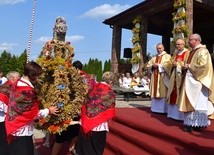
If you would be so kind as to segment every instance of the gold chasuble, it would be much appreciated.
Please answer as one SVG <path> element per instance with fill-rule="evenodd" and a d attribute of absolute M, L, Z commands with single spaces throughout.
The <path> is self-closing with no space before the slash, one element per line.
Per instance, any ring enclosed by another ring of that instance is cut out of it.
<path fill-rule="evenodd" d="M 177 52 L 172 56 L 171 61 L 171 69 L 170 82 L 167 95 L 167 99 L 168 103 L 173 104 L 177 104 L 178 96 L 179 96 L 179 92 L 181 85 L 182 71 L 182 67 L 183 67 L 187 57 L 189 53 L 189 50 L 187 49 L 182 50 L 184 51 Z M 174 66 L 174 64 L 175 63 L 178 65 Z"/>
<path fill-rule="evenodd" d="M 189 64 L 187 73 L 189 71 L 192 75 L 191 79 L 192 78 L 197 81 L 200 82 L 200 85 L 196 87 L 193 80 L 193 82 L 191 86 L 190 83 L 187 87 L 186 82 L 187 78 L 186 74 L 183 74 L 182 83 L 178 104 L 179 106 L 179 110 L 183 112 L 189 112 L 197 110 L 195 109 L 198 99 L 199 93 L 201 92 L 202 86 L 203 86 L 208 89 L 209 92 L 208 99 L 209 102 L 214 103 L 214 85 L 213 68 L 212 64 L 211 57 L 208 50 L 207 51 L 206 46 L 200 44 L 193 50 L 190 53 L 187 60 L 187 64 Z M 193 95 L 187 95 L 189 94 L 195 94 Z M 209 112 L 209 107 L 208 110 Z"/>
<path fill-rule="evenodd" d="M 151 98 L 162 98 L 166 97 L 167 93 L 167 88 L 169 84 L 169 64 L 171 57 L 171 56 L 164 51 L 161 54 L 157 55 L 150 60 L 147 65 L 147 68 L 150 69 L 151 69 L 152 73 L 151 77 L 150 90 L 150 94 Z M 154 64 L 158 63 L 158 65 L 161 65 L 162 69 L 161 70 L 159 66 L 156 67 L 155 68 Z"/>

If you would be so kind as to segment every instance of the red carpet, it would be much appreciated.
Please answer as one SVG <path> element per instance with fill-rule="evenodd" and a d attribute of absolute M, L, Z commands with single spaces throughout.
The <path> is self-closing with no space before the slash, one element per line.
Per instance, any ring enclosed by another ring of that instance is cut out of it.
<path fill-rule="evenodd" d="M 181 130 L 183 129 L 182 122 L 177 121 L 167 118 L 166 115 L 151 113 L 149 108 L 144 108 L 140 109 L 134 108 L 117 108 L 117 112 L 115 120 L 110 122 L 110 131 L 107 136 L 107 142 L 105 150 L 103 155 L 145 155 L 149 154 L 162 155 L 200 155 L 204 154 L 209 155 L 214 154 L 214 122 L 212 122 L 212 125 L 200 132 L 195 131 L 191 133 L 187 133 Z M 44 148 L 41 144 L 41 140 L 36 140 L 36 145 L 38 148 L 39 155 L 50 155 L 50 149 Z M 59 155 L 65 155 L 68 149 L 68 144 L 66 144 Z"/>
<path fill-rule="evenodd" d="M 170 154 L 176 155 L 177 154 L 189 155 L 214 154 L 214 123 L 200 133 L 198 132 L 187 133 L 181 130 L 183 129 L 182 122 L 177 121 L 167 118 L 166 115 L 160 114 L 151 113 L 149 108 L 144 108 L 140 109 L 134 108 L 121 108 L 117 110 L 117 115 L 115 120 L 110 123 L 111 130 L 109 134 L 108 134 L 106 150 L 113 150 L 114 154 L 132 155 L 133 154 L 139 155 L 144 154 L 161 154 L 165 155 Z M 104 155 L 111 155 L 105 152 Z"/>

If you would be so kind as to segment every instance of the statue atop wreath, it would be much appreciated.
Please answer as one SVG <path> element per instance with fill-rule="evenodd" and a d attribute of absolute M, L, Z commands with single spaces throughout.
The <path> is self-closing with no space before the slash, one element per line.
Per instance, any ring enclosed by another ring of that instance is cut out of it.
<path fill-rule="evenodd" d="M 42 67 L 44 72 L 43 73 L 39 80 L 40 84 L 38 88 L 39 90 L 39 97 L 41 104 L 41 108 L 44 108 L 52 106 L 57 106 L 60 111 L 59 115 L 50 115 L 45 118 L 39 120 L 36 126 L 38 128 L 48 130 L 51 134 L 60 133 L 68 127 L 73 118 L 80 114 L 80 110 L 84 97 L 86 93 L 86 86 L 83 82 L 82 76 L 79 73 L 72 65 L 72 61 L 74 56 L 74 48 L 69 44 L 71 43 L 65 41 L 67 29 L 66 21 L 64 17 L 57 17 L 56 22 L 53 29 L 53 38 L 44 45 L 37 61 Z"/>

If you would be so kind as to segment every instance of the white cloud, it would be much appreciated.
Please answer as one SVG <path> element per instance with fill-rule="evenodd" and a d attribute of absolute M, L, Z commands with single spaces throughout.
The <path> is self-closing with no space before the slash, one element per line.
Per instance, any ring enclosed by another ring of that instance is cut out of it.
<path fill-rule="evenodd" d="M 66 37 L 66 41 L 74 42 L 84 39 L 85 37 L 79 35 L 76 35 L 72 36 L 68 36 Z"/>
<path fill-rule="evenodd" d="M 41 37 L 34 42 L 40 43 L 44 43 L 52 39 L 52 37 L 47 37 L 43 36 Z"/>
<path fill-rule="evenodd" d="M 14 46 L 18 46 L 18 44 L 14 43 L 9 43 L 3 42 L 5 43 L 0 43 L 0 51 L 1 51 L 5 50 L 8 51 L 12 49 L 13 49 Z"/>
<path fill-rule="evenodd" d="M 0 0 L 0 5 L 11 5 L 23 2 L 25 2 L 25 0 Z"/>
<path fill-rule="evenodd" d="M 79 35 L 75 35 L 73 36 L 66 36 L 66 39 L 65 40 L 70 42 L 74 42 L 84 39 L 85 37 Z M 52 40 L 53 37 L 48 37 L 42 36 L 44 37 L 41 37 L 34 42 L 40 43 L 44 43 L 48 41 Z"/>
<path fill-rule="evenodd" d="M 94 7 L 96 8 L 91 9 L 83 14 L 82 17 L 98 18 L 109 18 L 127 9 L 131 7 L 131 5 L 124 5 L 116 4 L 112 5 L 108 4 L 104 4 L 102 5 Z"/>

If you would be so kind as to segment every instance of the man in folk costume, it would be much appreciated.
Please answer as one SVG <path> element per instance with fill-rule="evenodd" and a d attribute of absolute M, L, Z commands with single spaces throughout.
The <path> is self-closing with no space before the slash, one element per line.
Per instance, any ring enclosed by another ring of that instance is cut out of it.
<path fill-rule="evenodd" d="M 177 99 L 178 101 L 180 87 L 181 85 L 182 67 L 183 67 L 187 57 L 189 53 L 189 50 L 185 48 L 185 41 L 182 39 L 177 39 L 175 45 L 176 43 L 176 49 L 174 55 L 172 56 L 171 63 L 171 68 L 170 83 L 167 94 L 167 100 L 169 104 L 168 107 L 167 117 L 172 118 L 178 120 L 183 120 L 184 114 L 178 110 Z"/>
<path fill-rule="evenodd" d="M 187 59 L 185 66 L 186 73 L 183 73 L 183 83 L 180 94 L 179 99 L 179 110 L 184 112 L 184 124 L 185 126 L 184 131 L 190 132 L 193 130 L 201 131 L 201 127 L 207 127 L 210 123 L 208 116 L 213 113 L 214 93 L 214 89 L 213 68 L 210 54 L 205 45 L 201 45 L 201 38 L 199 34 L 193 34 L 189 36 L 188 44 L 192 49 Z"/>
<path fill-rule="evenodd" d="M 167 105 L 166 101 L 167 89 L 169 82 L 169 67 L 171 56 L 164 51 L 164 47 L 163 44 L 159 43 L 158 43 L 156 47 L 157 51 L 157 55 L 155 56 L 148 62 L 147 67 L 149 70 L 150 68 L 152 72 L 151 79 L 150 89 L 151 103 L 151 111 L 153 112 L 162 113 L 166 113 L 167 111 Z"/>
<path fill-rule="evenodd" d="M 76 150 L 78 155 L 102 155 L 105 147 L 106 139 L 106 135 L 109 130 L 108 123 L 108 121 L 115 117 L 115 94 L 111 87 L 113 83 L 114 79 L 114 74 L 111 72 L 105 72 L 102 77 L 102 82 L 97 83 L 92 86 L 94 88 L 89 89 L 89 91 L 85 99 L 84 103 L 82 107 L 81 116 L 81 120 L 80 120 L 82 132 L 79 133 L 77 144 L 77 148 Z"/>
<path fill-rule="evenodd" d="M 10 93 L 10 90 L 13 83 L 17 81 L 20 77 L 20 74 L 18 72 L 14 71 L 10 71 L 6 76 L 8 80 L 7 79 L 6 83 L 5 83 L 0 86 L 0 152 L 5 155 L 9 154 L 8 144 L 7 140 L 5 124 L 5 118 L 7 111 L 8 105 L 8 101 Z"/>

